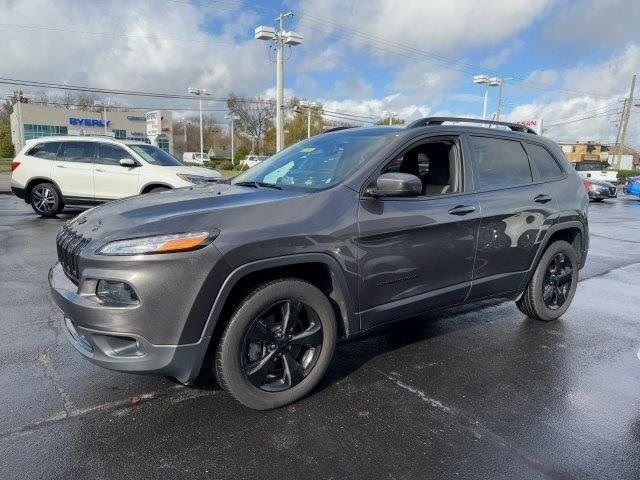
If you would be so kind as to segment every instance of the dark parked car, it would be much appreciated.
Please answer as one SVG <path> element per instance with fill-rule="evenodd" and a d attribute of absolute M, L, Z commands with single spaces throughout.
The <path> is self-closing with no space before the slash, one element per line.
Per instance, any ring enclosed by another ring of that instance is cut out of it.
<path fill-rule="evenodd" d="M 268 409 L 291 403 L 313 390 L 325 373 L 338 338 L 348 338 L 378 326 L 432 310 L 493 297 L 512 299 L 526 316 L 547 321 L 560 317 L 571 303 L 588 248 L 587 197 L 580 179 L 557 145 L 520 125 L 492 123 L 495 128 L 468 125 L 491 122 L 427 117 L 403 128 L 385 127 L 347 129 L 323 134 L 293 145 L 233 179 L 229 184 L 208 184 L 115 201 L 83 213 L 64 226 L 57 237 L 59 261 L 48 274 L 54 298 L 64 313 L 64 330 L 73 346 L 91 362 L 117 371 L 164 374 L 190 384 L 203 368 L 213 369 L 220 384 L 238 400 L 251 408 Z"/>
<path fill-rule="evenodd" d="M 590 200 L 600 202 L 606 199 L 617 198 L 617 188 L 614 184 L 601 180 L 583 179 L 583 184 Z"/>

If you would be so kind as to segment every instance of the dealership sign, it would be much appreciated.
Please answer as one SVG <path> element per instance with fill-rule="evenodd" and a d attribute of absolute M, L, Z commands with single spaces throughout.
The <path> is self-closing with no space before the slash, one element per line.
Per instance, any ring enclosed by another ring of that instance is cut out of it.
<path fill-rule="evenodd" d="M 75 126 L 96 127 L 104 127 L 105 125 L 104 121 L 100 119 L 69 117 L 69 124 Z M 112 123 L 108 120 L 106 123 L 107 127 Z"/>
<path fill-rule="evenodd" d="M 146 113 L 147 131 L 147 136 L 157 136 L 163 134 L 168 135 L 172 135 L 172 116 L 170 111 L 159 110 Z"/>
<path fill-rule="evenodd" d="M 526 119 L 522 120 L 517 120 L 516 123 L 523 125 L 530 128 L 535 131 L 538 135 L 541 135 L 542 131 L 542 126 L 543 122 L 542 119 Z"/>

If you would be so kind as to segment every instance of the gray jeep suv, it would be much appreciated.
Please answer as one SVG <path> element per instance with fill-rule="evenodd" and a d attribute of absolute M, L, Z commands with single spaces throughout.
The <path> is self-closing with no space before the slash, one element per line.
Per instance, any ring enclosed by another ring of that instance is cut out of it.
<path fill-rule="evenodd" d="M 547 321 L 560 317 L 571 303 L 588 249 L 587 198 L 582 182 L 557 145 L 521 125 L 448 118 L 425 118 L 404 127 L 353 128 L 322 134 L 291 146 L 224 184 L 208 184 L 119 200 L 88 210 L 65 225 L 57 237 L 59 262 L 48 272 L 53 296 L 64 313 L 63 328 L 73 346 L 91 362 L 118 371 L 167 375 L 187 384 L 194 381 L 203 367 L 214 371 L 219 383 L 243 404 L 256 409 L 270 409 L 293 402 L 311 391 L 325 374 L 338 339 L 428 311 L 494 297 L 511 298 L 526 316 Z"/>

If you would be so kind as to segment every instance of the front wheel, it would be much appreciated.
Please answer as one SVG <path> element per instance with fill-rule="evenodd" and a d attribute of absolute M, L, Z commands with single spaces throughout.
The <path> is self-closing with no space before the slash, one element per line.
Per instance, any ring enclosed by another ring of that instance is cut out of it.
<path fill-rule="evenodd" d="M 321 380 L 330 362 L 335 346 L 337 329 L 334 311 L 328 299 L 319 289 L 307 282 L 295 279 L 284 279 L 266 283 L 248 295 L 233 315 L 218 344 L 215 363 L 215 373 L 220 385 L 239 401 L 250 408 L 264 410 L 280 407 L 296 401 L 308 394 Z"/>
<path fill-rule="evenodd" d="M 542 256 L 528 285 L 520 298 L 516 302 L 519 309 L 530 318 L 546 321 L 558 319 L 569 307 L 574 296 L 578 281 L 579 262 L 576 250 L 568 243 L 564 241 L 557 241 L 550 245 Z"/>
<path fill-rule="evenodd" d="M 58 214 L 62 210 L 63 206 L 61 197 L 56 187 L 50 183 L 40 183 L 33 188 L 30 195 L 32 208 L 35 212 L 43 217 L 52 217 Z"/>

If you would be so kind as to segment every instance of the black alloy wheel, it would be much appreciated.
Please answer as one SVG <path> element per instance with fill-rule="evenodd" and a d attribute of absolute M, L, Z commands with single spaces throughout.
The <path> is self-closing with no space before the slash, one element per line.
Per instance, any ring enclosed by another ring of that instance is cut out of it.
<path fill-rule="evenodd" d="M 563 240 L 557 240 L 547 247 L 540 259 L 527 286 L 521 296 L 516 300 L 516 304 L 522 313 L 531 318 L 546 321 L 552 321 L 564 314 L 569 307 L 575 294 L 578 283 L 579 260 L 578 253 L 574 246 Z"/>
<path fill-rule="evenodd" d="M 322 327 L 317 314 L 310 306 L 296 300 L 290 299 L 274 303 L 254 319 L 245 336 L 241 360 L 245 374 L 251 383 L 262 390 L 270 392 L 282 391 L 294 387 L 304 379 L 314 366 L 321 352 L 323 336 Z"/>
<path fill-rule="evenodd" d="M 266 282 L 247 294 L 231 316 L 216 345 L 214 371 L 219 384 L 237 400 L 250 408 L 261 410 L 277 408 L 299 400 L 312 391 L 324 376 L 334 352 L 337 334 L 336 313 L 328 297 L 317 287 L 306 281 L 294 278 L 285 278 Z"/>
<path fill-rule="evenodd" d="M 562 307 L 567 300 L 568 294 L 572 284 L 573 276 L 573 268 L 570 260 L 566 254 L 562 253 L 558 253 L 550 261 L 544 277 L 543 284 L 542 298 L 546 307 L 552 310 L 555 310 Z"/>

